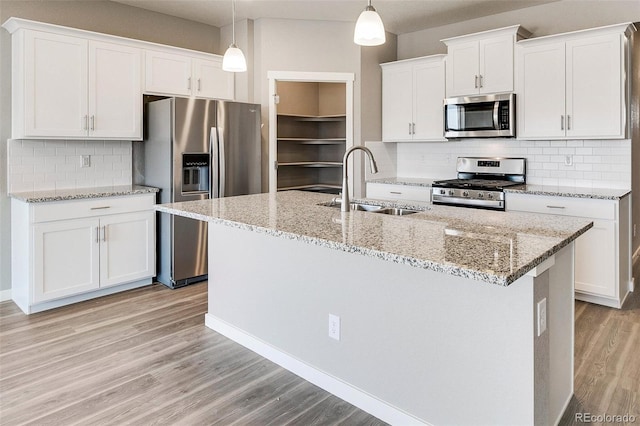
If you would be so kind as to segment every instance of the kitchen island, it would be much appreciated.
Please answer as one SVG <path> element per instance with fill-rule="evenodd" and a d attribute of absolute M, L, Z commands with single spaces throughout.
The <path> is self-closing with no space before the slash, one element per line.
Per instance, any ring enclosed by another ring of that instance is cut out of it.
<path fill-rule="evenodd" d="M 291 191 L 156 206 L 161 211 L 209 222 L 209 309 L 205 322 L 210 327 L 379 418 L 393 424 L 556 424 L 573 393 L 573 241 L 592 226 L 590 221 L 564 217 L 423 205 L 407 206 L 426 210 L 404 217 L 361 211 L 343 212 L 325 205 L 331 198 L 327 195 Z"/>

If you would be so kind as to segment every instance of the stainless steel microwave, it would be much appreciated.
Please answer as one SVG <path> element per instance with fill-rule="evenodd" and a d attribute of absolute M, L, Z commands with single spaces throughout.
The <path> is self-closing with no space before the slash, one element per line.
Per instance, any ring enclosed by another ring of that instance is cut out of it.
<path fill-rule="evenodd" d="M 515 94 L 511 93 L 450 98 L 444 100 L 444 137 L 449 138 L 472 138 L 495 137 L 515 137 Z"/>

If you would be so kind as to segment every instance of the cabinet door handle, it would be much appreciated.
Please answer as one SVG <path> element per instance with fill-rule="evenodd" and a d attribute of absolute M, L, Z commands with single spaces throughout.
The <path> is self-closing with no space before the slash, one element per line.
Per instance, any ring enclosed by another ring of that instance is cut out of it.
<path fill-rule="evenodd" d="M 88 130 L 88 115 L 84 115 L 81 119 L 81 120 L 83 123 L 83 130 Z"/>
<path fill-rule="evenodd" d="M 416 135 L 415 134 L 415 123 L 412 123 L 412 134 Z"/>
<path fill-rule="evenodd" d="M 567 115 L 567 130 L 571 130 L 571 123 L 570 119 L 571 121 L 570 115 Z"/>
<path fill-rule="evenodd" d="M 564 130 L 564 115 L 561 115 L 561 130 Z"/>
<path fill-rule="evenodd" d="M 197 90 L 200 91 L 201 91 L 201 80 L 199 77 L 197 80 Z"/>
<path fill-rule="evenodd" d="M 96 243 L 99 243 L 99 238 L 100 228 L 98 227 L 96 227 Z"/>
<path fill-rule="evenodd" d="M 106 242 L 106 226 L 102 226 L 102 241 L 105 242 Z"/>
<path fill-rule="evenodd" d="M 95 130 L 95 116 L 93 115 L 91 115 L 90 123 L 91 122 L 90 130 Z"/>
<path fill-rule="evenodd" d="M 398 195 L 402 194 L 402 192 L 396 191 L 390 191 L 390 194 L 394 194 Z"/>
<path fill-rule="evenodd" d="M 474 89 L 475 87 L 477 90 L 478 86 L 478 75 L 475 75 Z"/>
<path fill-rule="evenodd" d="M 479 75 L 479 88 L 483 88 L 483 76 L 481 75 Z"/>
<path fill-rule="evenodd" d="M 188 80 L 188 90 L 191 90 L 191 77 L 189 77 Z"/>
<path fill-rule="evenodd" d="M 408 132 L 411 136 L 412 132 L 412 123 L 410 122 L 409 121 L 408 125 L 409 125 Z"/>
<path fill-rule="evenodd" d="M 107 209 L 111 207 L 109 206 L 102 206 L 98 207 L 93 207 L 89 209 L 91 210 L 98 210 Z"/>
<path fill-rule="evenodd" d="M 552 209 L 564 209 L 567 207 L 561 206 L 548 205 L 545 207 Z"/>

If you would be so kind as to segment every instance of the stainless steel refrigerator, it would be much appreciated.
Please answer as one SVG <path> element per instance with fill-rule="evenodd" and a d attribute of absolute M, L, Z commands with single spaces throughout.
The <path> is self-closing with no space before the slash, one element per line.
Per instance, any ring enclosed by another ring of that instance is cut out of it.
<path fill-rule="evenodd" d="M 168 98 L 147 103 L 146 115 L 147 125 L 144 146 L 144 184 L 160 188 L 158 203 L 170 203 L 258 193 L 262 192 L 262 155 L 260 129 L 260 105 L 223 101 L 186 98 Z M 188 218 L 158 212 L 157 247 L 157 280 L 172 288 L 179 287 L 207 279 L 207 223 Z"/>

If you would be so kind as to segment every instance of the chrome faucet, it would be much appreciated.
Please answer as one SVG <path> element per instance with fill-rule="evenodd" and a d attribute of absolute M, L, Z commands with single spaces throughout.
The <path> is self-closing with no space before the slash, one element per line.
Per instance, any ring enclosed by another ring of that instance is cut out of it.
<path fill-rule="evenodd" d="M 350 199 L 348 189 L 348 172 L 347 174 L 348 165 L 347 161 L 350 154 L 357 150 L 361 150 L 365 152 L 369 158 L 371 172 L 374 174 L 378 172 L 377 164 L 371 151 L 367 148 L 363 146 L 353 146 L 346 151 L 343 158 L 343 177 L 342 188 L 341 211 L 344 212 L 349 212 L 351 207 L 350 204 Z"/>

